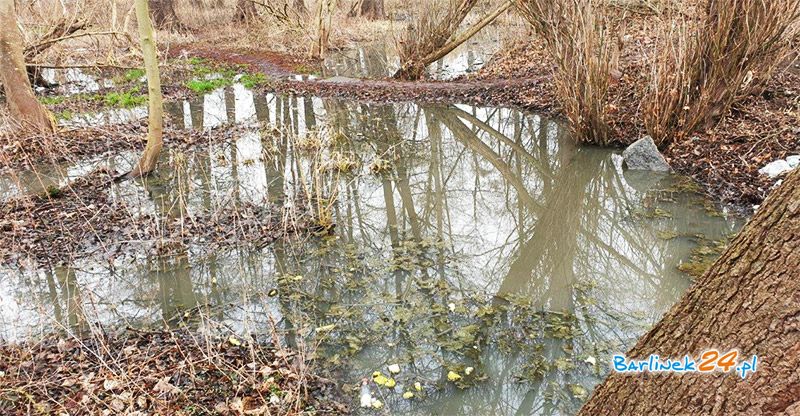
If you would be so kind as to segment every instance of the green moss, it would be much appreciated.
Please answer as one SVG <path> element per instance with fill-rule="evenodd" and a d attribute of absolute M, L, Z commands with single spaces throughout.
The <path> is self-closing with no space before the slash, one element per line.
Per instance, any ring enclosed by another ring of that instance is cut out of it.
<path fill-rule="evenodd" d="M 727 240 L 707 240 L 700 237 L 698 246 L 693 249 L 689 261 L 682 263 L 678 266 L 678 270 L 694 278 L 699 278 L 711 267 L 716 260 L 727 247 Z"/>
<path fill-rule="evenodd" d="M 49 198 L 56 198 L 60 197 L 63 193 L 61 189 L 55 186 L 51 185 L 50 185 L 46 188 L 46 192 Z"/>
<path fill-rule="evenodd" d="M 66 120 L 71 119 L 74 117 L 74 113 L 72 111 L 68 110 L 64 110 L 55 114 L 55 117 L 59 120 Z"/>
<path fill-rule="evenodd" d="M 659 239 L 666 240 L 671 240 L 677 237 L 678 235 L 677 233 L 671 230 L 661 230 L 663 231 L 658 231 L 657 235 Z"/>

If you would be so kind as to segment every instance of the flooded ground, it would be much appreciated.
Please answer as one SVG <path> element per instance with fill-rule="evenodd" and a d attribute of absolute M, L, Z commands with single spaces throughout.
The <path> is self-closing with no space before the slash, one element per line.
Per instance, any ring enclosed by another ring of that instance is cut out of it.
<path fill-rule="evenodd" d="M 392 388 L 369 383 L 370 392 L 393 414 L 573 414 L 609 369 L 609 353 L 624 351 L 679 299 L 692 280 L 678 269 L 700 245 L 725 238 L 739 230 L 743 220 L 720 213 L 678 176 L 623 172 L 619 155 L 613 150 L 576 146 L 566 130 L 552 120 L 504 108 L 402 104 L 363 104 L 314 98 L 255 94 L 238 84 L 200 98 L 168 105 L 171 123 L 186 129 L 224 128 L 228 123 L 246 127 L 231 130 L 229 140 L 189 152 L 164 152 L 159 171 L 147 188 L 131 181 L 115 186 L 113 196 L 127 200 L 139 211 L 165 216 L 190 214 L 199 210 L 224 212 L 245 203 L 293 206 L 303 200 L 314 200 L 315 215 L 333 225 L 330 232 L 264 247 L 233 247 L 212 254 L 193 246 L 170 258 L 139 255 L 112 257 L 100 250 L 94 255 L 65 264 L 31 270 L 0 269 L 0 339 L 21 340 L 54 330 L 82 331 L 91 323 L 145 327 L 167 322 L 170 326 L 196 325 L 209 330 L 223 326 L 241 333 L 266 333 L 274 322 L 287 345 L 313 347 L 322 367 L 336 379 L 358 407 L 359 384 L 377 371 L 395 381 Z M 28 171 L 0 179 L 0 195 L 5 199 L 59 185 L 96 167 L 109 164 L 120 172 L 134 163 L 135 152 Z M 401 371 L 395 375 L 387 369 L 396 363 Z"/>
<path fill-rule="evenodd" d="M 339 76 L 352 78 L 375 79 L 390 77 L 399 69 L 400 63 L 395 46 L 381 41 L 364 46 L 360 46 L 356 49 L 349 49 L 341 51 L 332 51 L 323 64 L 323 77 Z M 478 71 L 500 48 L 499 34 L 491 28 L 481 32 L 469 41 L 461 45 L 441 59 L 430 65 L 427 69 L 427 74 L 430 78 L 438 80 L 449 80 Z"/>

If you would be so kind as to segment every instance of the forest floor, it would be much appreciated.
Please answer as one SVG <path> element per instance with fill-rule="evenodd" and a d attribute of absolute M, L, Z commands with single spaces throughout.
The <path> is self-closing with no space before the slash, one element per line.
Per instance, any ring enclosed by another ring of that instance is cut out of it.
<path fill-rule="evenodd" d="M 276 337 L 265 335 L 258 339 L 244 339 L 234 335 L 208 336 L 186 330 L 141 331 L 129 329 L 116 334 L 107 334 L 99 330 L 83 338 L 66 338 L 51 336 L 39 341 L 17 344 L 0 345 L 0 413 L 7 415 L 54 414 L 121 414 L 134 415 L 157 414 L 184 415 L 213 414 L 229 415 L 324 414 L 344 414 L 348 411 L 334 382 L 310 373 L 305 353 L 282 347 Z"/>

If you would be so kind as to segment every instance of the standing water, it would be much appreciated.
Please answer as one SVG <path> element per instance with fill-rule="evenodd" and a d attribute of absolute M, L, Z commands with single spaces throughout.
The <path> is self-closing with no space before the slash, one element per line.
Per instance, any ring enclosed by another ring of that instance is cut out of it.
<path fill-rule="evenodd" d="M 263 248 L 242 246 L 211 253 L 193 246 L 170 258 L 139 255 L 112 258 L 100 255 L 37 270 L 0 268 L 0 339 L 23 340 L 53 331 L 77 331 L 90 322 L 133 327 L 194 325 L 209 331 L 221 325 L 241 333 L 267 333 L 274 322 L 287 345 L 313 352 L 321 369 L 337 380 L 358 410 L 361 381 L 380 371 L 379 383 L 369 381 L 366 393 L 380 400 L 391 414 L 573 414 L 609 369 L 609 354 L 625 351 L 676 302 L 692 281 L 678 268 L 692 259 L 700 242 L 722 240 L 738 230 L 742 221 L 719 213 L 679 176 L 625 172 L 616 151 L 578 146 L 558 122 L 516 110 L 455 105 L 364 104 L 324 99 L 255 94 L 239 85 L 169 107 L 171 120 L 183 129 L 223 128 L 236 123 L 247 127 L 231 129 L 230 139 L 185 153 L 164 152 L 157 178 L 145 189 L 132 181 L 115 186 L 113 194 L 156 216 L 231 209 L 245 203 L 291 206 L 313 199 L 316 214 L 329 225 L 328 232 L 300 240 L 282 241 Z M 3 199 L 19 193 L 40 191 L 42 179 L 27 179 L 12 186 L 2 177 Z M 109 160 L 96 159 L 50 169 L 46 172 L 85 172 Z M 119 170 L 134 162 L 134 153 L 112 157 Z M 63 186 L 66 175 L 49 181 Z"/>

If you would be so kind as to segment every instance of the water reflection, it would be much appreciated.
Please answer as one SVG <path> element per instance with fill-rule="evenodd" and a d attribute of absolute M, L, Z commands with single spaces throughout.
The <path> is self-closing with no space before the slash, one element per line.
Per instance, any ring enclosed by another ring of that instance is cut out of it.
<path fill-rule="evenodd" d="M 271 319 L 277 322 L 286 343 L 319 342 L 317 356 L 343 383 L 352 384 L 391 363 L 400 363 L 399 391 L 380 390 L 388 409 L 401 414 L 566 414 L 574 412 L 605 371 L 608 353 L 625 349 L 675 302 L 690 282 L 676 267 L 695 246 L 695 234 L 718 239 L 738 229 L 740 221 L 710 214 L 699 195 L 687 195 L 670 188 L 679 178 L 653 176 L 630 185 L 617 157 L 609 150 L 577 146 L 556 122 L 513 110 L 465 106 L 375 105 L 311 98 L 258 95 L 237 86 L 168 107 L 173 120 L 193 129 L 258 121 L 272 128 L 256 127 L 187 155 L 165 153 L 161 181 L 146 191 L 128 182 L 114 192 L 166 220 L 247 203 L 307 204 L 309 196 L 332 203 L 324 206 L 336 225 L 332 235 L 257 249 L 240 247 L 203 256 L 191 246 L 176 258 L 146 258 L 112 264 L 92 257 L 36 273 L 8 269 L 0 281 L 0 337 L 16 339 L 54 328 L 82 329 L 86 322 L 191 324 L 210 329 L 219 324 L 242 331 L 265 332 Z M 426 386 L 414 402 L 399 398 L 416 381 Z M 464 391 L 446 380 L 448 370 L 463 375 Z M 331 169 L 346 159 L 342 170 Z M 318 151 L 308 150 L 315 139 Z M 467 377 L 464 367 L 476 369 Z"/>
<path fill-rule="evenodd" d="M 392 76 L 400 68 L 400 60 L 394 47 L 386 43 L 379 42 L 363 46 L 359 46 L 355 49 L 348 49 L 334 52 L 327 56 L 323 65 L 323 77 L 339 77 L 378 79 Z M 449 80 L 478 71 L 492 56 L 500 48 L 498 34 L 488 30 L 480 33 L 428 67 L 427 72 L 430 77 L 440 80 Z"/>

